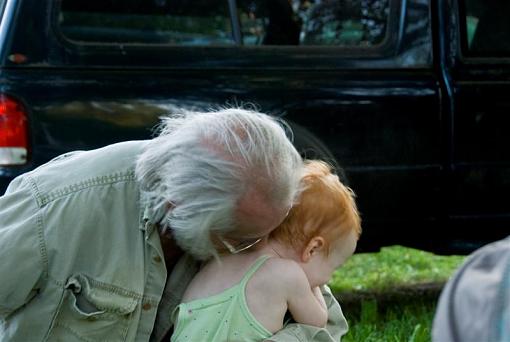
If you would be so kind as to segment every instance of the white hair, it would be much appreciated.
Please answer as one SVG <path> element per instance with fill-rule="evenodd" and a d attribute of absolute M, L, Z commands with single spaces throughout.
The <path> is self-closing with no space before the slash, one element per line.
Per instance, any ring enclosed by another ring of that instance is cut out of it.
<path fill-rule="evenodd" d="M 251 186 L 263 191 L 269 203 L 277 208 L 283 208 L 291 203 L 297 195 L 303 164 L 302 159 L 285 133 L 284 122 L 258 112 L 236 108 L 231 108 L 207 113 L 184 111 L 174 115 L 162 118 L 159 136 L 150 141 L 138 159 L 136 165 L 136 176 L 141 185 L 143 204 L 148 206 L 153 215 L 152 221 L 157 222 L 164 231 L 170 228 L 174 238 L 180 247 L 201 260 L 216 254 L 211 238 L 211 233 L 223 233 L 236 228 L 235 215 L 236 204 Z"/>

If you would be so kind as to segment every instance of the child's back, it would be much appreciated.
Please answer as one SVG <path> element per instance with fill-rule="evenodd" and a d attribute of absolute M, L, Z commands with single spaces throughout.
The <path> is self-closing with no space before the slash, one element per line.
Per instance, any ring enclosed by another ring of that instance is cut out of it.
<path fill-rule="evenodd" d="M 264 242 L 258 248 L 252 251 L 234 255 L 226 255 L 221 257 L 220 261 L 212 260 L 207 263 L 194 278 L 188 287 L 177 313 L 177 324 L 171 341 L 199 340 L 208 341 L 244 340 L 249 341 L 264 340 L 283 327 L 283 319 L 287 309 L 288 291 L 287 287 L 290 279 L 303 272 L 294 261 L 279 258 L 274 253 Z M 307 279 L 303 277 L 304 286 L 308 286 Z"/>

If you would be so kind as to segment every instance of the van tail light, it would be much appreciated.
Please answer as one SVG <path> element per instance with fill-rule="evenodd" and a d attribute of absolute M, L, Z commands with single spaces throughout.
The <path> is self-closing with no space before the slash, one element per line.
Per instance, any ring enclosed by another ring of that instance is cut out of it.
<path fill-rule="evenodd" d="M 28 124 L 27 113 L 22 103 L 14 98 L 4 94 L 0 94 L 0 166 L 20 165 L 27 164 L 28 147 Z"/>

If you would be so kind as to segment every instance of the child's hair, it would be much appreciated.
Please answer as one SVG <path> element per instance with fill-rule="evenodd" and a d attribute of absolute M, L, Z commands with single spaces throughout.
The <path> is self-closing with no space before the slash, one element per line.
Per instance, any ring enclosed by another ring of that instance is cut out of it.
<path fill-rule="evenodd" d="M 307 160 L 305 164 L 304 174 L 301 180 L 303 189 L 297 202 L 293 207 L 284 221 L 271 233 L 270 237 L 291 245 L 295 248 L 302 248 L 315 236 L 324 237 L 326 254 L 330 252 L 331 244 L 350 232 L 355 231 L 359 237 L 361 233 L 361 221 L 354 198 L 355 194 L 350 188 L 341 183 L 337 175 L 333 174 L 329 165 L 323 161 L 313 160 Z"/>

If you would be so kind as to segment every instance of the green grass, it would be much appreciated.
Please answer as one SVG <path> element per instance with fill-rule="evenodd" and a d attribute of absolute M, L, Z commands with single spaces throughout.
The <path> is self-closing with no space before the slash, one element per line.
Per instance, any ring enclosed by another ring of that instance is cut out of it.
<path fill-rule="evenodd" d="M 341 341 L 354 342 L 360 341 L 369 342 L 385 342 L 390 341 L 421 342 L 430 341 L 431 326 L 437 300 L 438 289 L 464 260 L 465 256 L 440 256 L 414 249 L 397 246 L 383 248 L 377 253 L 355 254 L 346 264 L 335 272 L 329 284 L 331 288 L 339 299 L 350 328 L 348 333 Z M 418 290 L 413 292 L 407 289 L 414 287 L 418 289 L 424 284 L 440 284 L 431 291 Z"/>
<path fill-rule="evenodd" d="M 410 285 L 428 282 L 445 282 L 453 272 L 464 260 L 464 256 L 439 256 L 428 252 L 400 246 L 384 247 L 379 253 L 370 253 L 356 254 L 349 259 L 346 264 L 335 272 L 329 284 L 333 292 L 356 291 L 383 291 L 404 285 Z"/>
<path fill-rule="evenodd" d="M 411 304 L 400 305 L 382 310 L 378 309 L 376 301 L 366 301 L 362 303 L 360 315 L 355 318 L 350 318 L 346 312 L 350 328 L 348 334 L 341 340 L 345 342 L 359 342 L 357 341 L 372 342 L 381 341 L 388 342 L 392 341 L 399 342 L 405 341 L 414 342 L 421 342 L 430 341 L 431 324 L 435 308 L 435 303 L 420 302 L 419 300 Z"/>

